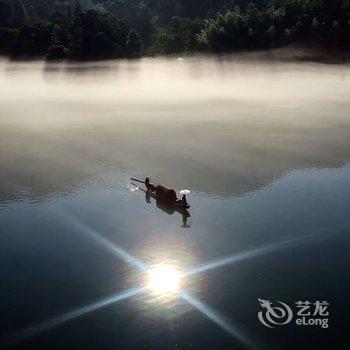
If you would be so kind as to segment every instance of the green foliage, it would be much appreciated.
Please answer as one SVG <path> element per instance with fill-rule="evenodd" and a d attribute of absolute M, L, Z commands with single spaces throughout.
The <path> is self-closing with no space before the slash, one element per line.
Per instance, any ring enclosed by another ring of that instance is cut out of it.
<path fill-rule="evenodd" d="M 75 12 L 71 34 L 70 46 L 69 48 L 72 56 L 79 59 L 84 58 L 103 58 L 116 56 L 121 57 L 138 54 L 141 49 L 142 45 L 141 41 L 139 37 L 126 21 L 118 19 L 108 13 L 91 9 L 81 13 L 78 8 Z"/>
<path fill-rule="evenodd" d="M 135 57 L 139 56 L 142 49 L 143 44 L 141 39 L 137 32 L 134 30 L 130 30 L 127 37 L 127 49 L 129 56 Z"/>
<path fill-rule="evenodd" d="M 10 4 L 11 6 L 11 14 L 10 25 L 15 28 L 18 28 L 25 24 L 27 19 L 27 12 L 25 7 L 21 0 L 11 0 Z"/>
<path fill-rule="evenodd" d="M 49 61 L 61 60 L 67 58 L 68 56 L 68 52 L 67 48 L 62 45 L 60 45 L 52 44 L 49 48 L 46 57 L 46 59 Z"/>
<path fill-rule="evenodd" d="M 311 43 L 338 46 L 350 46 L 350 0 L 156 0 L 0 0 L 0 53 L 10 54 L 15 57 L 30 56 L 45 56 L 49 59 L 90 59 L 116 57 L 133 57 L 142 54 L 163 54 L 203 50 L 215 52 L 274 47 L 294 42 Z"/>
<path fill-rule="evenodd" d="M 11 22 L 11 9 L 10 2 L 7 0 L 0 0 L 0 27 L 5 28 L 9 27 Z"/>
<path fill-rule="evenodd" d="M 16 29 L 2 28 L 0 28 L 0 42 L 1 44 L 0 49 L 0 53 L 3 54 L 7 54 L 5 55 L 11 54 L 14 45 L 17 40 L 18 36 L 18 30 Z"/>
<path fill-rule="evenodd" d="M 22 26 L 19 31 L 17 39 L 12 52 L 13 56 L 17 57 L 28 56 L 44 56 L 46 53 L 51 41 L 52 24 L 48 22 L 40 22 L 31 26 L 27 25 Z"/>
<path fill-rule="evenodd" d="M 139 56 L 143 45 L 139 35 L 135 29 L 131 27 L 129 23 L 122 19 L 118 19 L 106 10 L 98 8 L 83 10 L 80 2 L 76 2 L 72 12 L 70 6 L 64 6 L 64 10 L 53 12 L 47 21 L 29 21 L 21 20 L 19 0 L 10 0 L 18 2 L 13 13 L 13 7 L 8 7 L 7 0 L 0 0 L 0 8 L 5 10 L 0 17 L 1 23 L 1 37 L 0 49 L 2 53 L 8 53 L 14 57 L 46 56 L 47 60 L 52 60 L 68 58 L 81 59 L 94 59 L 98 58 Z M 8 27 L 14 22 L 15 17 L 18 29 L 16 36 Z"/>
<path fill-rule="evenodd" d="M 39 19 L 39 20 L 43 20 L 48 18 L 54 10 L 54 8 L 55 0 L 23 0 L 25 5 L 27 9 L 31 6 L 34 8 L 35 12 Z"/>
<path fill-rule="evenodd" d="M 350 44 L 349 28 L 347 24 L 350 17 L 350 6 L 347 0 L 272 0 L 259 7 L 254 3 L 247 4 L 244 10 L 237 6 L 220 12 L 213 18 L 207 21 L 198 38 L 201 45 L 205 45 L 206 49 L 212 51 L 222 51 L 276 46 L 294 42 L 309 42 L 322 43 L 330 45 Z"/>
<path fill-rule="evenodd" d="M 143 42 L 148 43 L 150 42 L 153 31 L 154 30 L 152 20 L 152 16 L 147 6 L 142 5 L 136 5 L 131 2 L 115 0 L 113 1 L 106 0 L 99 3 L 99 6 L 104 9 L 118 19 L 122 19 L 127 21 L 137 32 Z"/>
<path fill-rule="evenodd" d="M 168 26 L 164 27 L 160 27 L 155 35 L 153 47 L 153 51 L 160 53 L 171 53 L 178 52 L 189 51 L 193 50 L 197 48 L 198 44 L 196 37 L 200 32 L 202 24 L 202 21 L 198 20 L 192 20 L 185 18 L 173 17 L 170 22 Z"/>
<path fill-rule="evenodd" d="M 0 0 L 0 26 L 4 28 L 4 27 L 15 28 L 19 28 L 26 23 L 27 19 L 27 12 L 25 7 L 21 0 Z"/>

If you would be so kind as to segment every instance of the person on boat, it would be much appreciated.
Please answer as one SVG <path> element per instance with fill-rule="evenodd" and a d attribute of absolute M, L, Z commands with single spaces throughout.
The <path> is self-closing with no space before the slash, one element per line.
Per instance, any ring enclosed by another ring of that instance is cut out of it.
<path fill-rule="evenodd" d="M 154 191 L 155 191 L 156 187 L 153 183 L 151 183 L 149 178 L 148 176 L 145 180 L 145 183 L 147 190 Z"/>
<path fill-rule="evenodd" d="M 186 196 L 187 195 L 183 194 L 182 199 L 184 205 L 187 206 L 188 203 L 187 202 Z"/>

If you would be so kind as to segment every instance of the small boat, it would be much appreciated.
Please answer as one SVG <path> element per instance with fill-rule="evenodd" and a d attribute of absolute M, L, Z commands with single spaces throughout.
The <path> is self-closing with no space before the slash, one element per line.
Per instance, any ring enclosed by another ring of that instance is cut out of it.
<path fill-rule="evenodd" d="M 183 209 L 187 209 L 191 207 L 190 206 L 187 202 L 186 200 L 178 199 L 175 191 L 172 189 L 164 185 L 156 185 L 151 183 L 147 177 L 145 181 L 144 181 L 133 178 L 131 178 L 131 180 L 145 184 L 147 191 L 144 192 L 146 192 L 151 196 L 158 201 L 160 201 L 168 205 Z M 184 198 L 186 198 L 185 195 Z"/>
<path fill-rule="evenodd" d="M 169 205 L 171 205 L 181 209 L 189 209 L 190 207 L 190 205 L 186 203 L 185 203 L 180 199 L 176 199 L 175 201 L 169 202 L 165 200 L 164 199 L 163 197 L 157 194 L 157 191 L 147 190 L 150 196 L 157 200 L 165 202 Z"/>

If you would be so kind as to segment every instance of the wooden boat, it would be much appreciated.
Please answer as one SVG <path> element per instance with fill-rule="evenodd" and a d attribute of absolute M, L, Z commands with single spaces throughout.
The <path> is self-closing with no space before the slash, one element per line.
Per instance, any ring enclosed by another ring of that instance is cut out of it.
<path fill-rule="evenodd" d="M 146 192 L 157 201 L 160 201 L 165 204 L 169 206 L 173 206 L 177 208 L 183 209 L 187 209 L 191 206 L 185 202 L 181 199 L 178 199 L 174 190 L 164 185 L 155 185 L 149 182 L 142 181 L 134 178 L 131 178 L 131 180 L 139 182 L 145 184 L 147 190 L 148 191 L 144 190 Z"/>
<path fill-rule="evenodd" d="M 147 193 L 153 198 L 157 200 L 155 201 L 160 201 L 166 203 L 167 205 L 176 207 L 182 209 L 189 209 L 190 207 L 190 205 L 189 204 L 185 204 L 181 199 L 177 199 L 174 201 L 170 202 L 166 200 L 161 196 L 157 194 L 157 191 L 147 190 Z"/>
<path fill-rule="evenodd" d="M 147 203 L 151 203 L 151 198 L 155 199 L 157 208 L 170 215 L 174 214 L 176 212 L 182 215 L 182 223 L 181 227 L 186 228 L 192 227 L 189 224 L 188 226 L 187 221 L 190 216 L 190 214 L 187 209 L 191 206 L 179 199 L 177 199 L 175 191 L 164 186 L 159 187 L 152 184 L 148 181 L 147 184 L 143 181 L 135 179 L 130 179 L 132 180 L 146 184 L 146 189 L 144 189 L 131 182 L 132 185 L 136 186 L 145 193 L 145 198 Z M 165 189 L 168 193 L 167 197 L 162 195 Z M 175 201 L 170 199 L 174 198 L 175 193 Z M 170 190 L 170 192 L 167 191 Z"/>

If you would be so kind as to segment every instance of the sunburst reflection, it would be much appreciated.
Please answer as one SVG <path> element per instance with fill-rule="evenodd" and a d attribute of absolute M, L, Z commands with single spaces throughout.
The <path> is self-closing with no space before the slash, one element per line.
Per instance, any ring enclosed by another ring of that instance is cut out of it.
<path fill-rule="evenodd" d="M 179 292 L 181 284 L 181 273 L 174 267 L 170 265 L 157 265 L 147 271 L 147 287 L 153 292 L 159 295 L 165 295 L 177 293 Z"/>
<path fill-rule="evenodd" d="M 211 320 L 217 325 L 232 336 L 236 338 L 238 341 L 252 349 L 257 348 L 252 342 L 242 331 L 232 324 L 232 322 L 227 320 L 215 310 L 194 297 L 188 293 L 184 291 L 181 292 L 181 297 L 190 304 L 207 317 Z"/>
<path fill-rule="evenodd" d="M 201 264 L 185 272 L 184 275 L 187 277 L 191 276 L 210 270 L 225 266 L 243 261 L 252 259 L 262 255 L 268 254 L 282 250 L 307 244 L 312 242 L 319 241 L 326 239 L 330 236 L 326 234 L 319 233 L 321 234 L 312 234 L 298 238 L 285 240 L 263 246 L 247 250 L 247 251 L 237 253 L 227 257 L 223 257 L 212 261 Z"/>
<path fill-rule="evenodd" d="M 130 289 L 123 292 L 103 299 L 90 304 L 84 306 L 80 308 L 69 312 L 48 320 L 36 325 L 28 327 L 5 338 L 0 341 L 1 347 L 8 346 L 18 342 L 35 336 L 41 333 L 49 330 L 62 324 L 96 310 L 126 299 L 135 296 L 143 291 L 143 288 L 133 288 L 135 289 Z"/>
<path fill-rule="evenodd" d="M 27 328 L 0 340 L 0 346 L 6 346 L 36 335 L 40 333 L 51 329 L 68 321 L 109 305 L 137 295 L 143 292 L 147 291 L 157 295 L 166 300 L 170 300 L 175 295 L 185 301 L 211 320 L 222 329 L 250 348 L 256 348 L 249 338 L 240 330 L 224 317 L 211 307 L 205 304 L 191 295 L 185 290 L 183 281 L 188 278 L 197 274 L 223 266 L 250 259 L 265 254 L 298 245 L 306 240 L 302 239 L 296 239 L 283 241 L 257 248 L 202 264 L 189 270 L 181 271 L 175 264 L 169 264 L 165 259 L 163 262 L 159 261 L 155 264 L 147 264 L 134 257 L 122 248 L 103 237 L 91 228 L 67 214 L 61 211 L 68 223 L 79 232 L 89 237 L 119 258 L 135 268 L 144 276 L 141 286 L 112 296 L 84 306 L 80 308 L 51 319 L 41 323 Z"/>
<path fill-rule="evenodd" d="M 80 221 L 66 213 L 61 210 L 61 215 L 64 216 L 65 220 L 73 227 L 79 232 L 89 237 L 94 241 L 102 246 L 113 254 L 120 258 L 130 265 L 144 271 L 146 270 L 145 264 L 141 261 L 137 259 L 125 250 L 114 243 L 113 243 Z"/>

